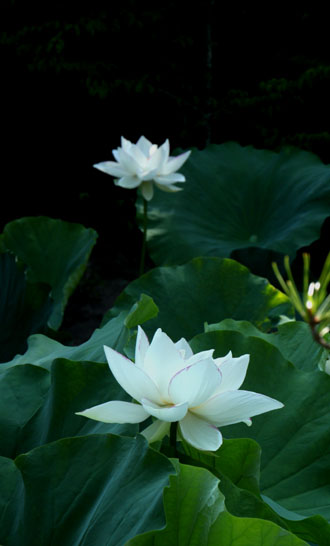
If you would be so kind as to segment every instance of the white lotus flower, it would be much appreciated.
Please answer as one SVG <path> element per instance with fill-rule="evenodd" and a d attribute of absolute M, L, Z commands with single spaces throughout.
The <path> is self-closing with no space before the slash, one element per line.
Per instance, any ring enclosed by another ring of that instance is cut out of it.
<path fill-rule="evenodd" d="M 163 145 L 159 147 L 151 142 L 142 135 L 135 145 L 123 137 L 121 139 L 121 146 L 112 152 L 116 161 L 107 161 L 96 164 L 93 166 L 101 171 L 116 177 L 115 184 L 124 188 L 130 189 L 140 187 L 143 197 L 148 201 L 152 199 L 154 190 L 153 181 L 160 190 L 171 192 L 182 190 L 174 184 L 177 182 L 185 182 L 185 177 L 181 174 L 176 172 L 188 158 L 191 152 L 186 152 L 176 157 L 169 157 L 169 142 L 167 139 Z"/>
<path fill-rule="evenodd" d="M 160 328 L 156 332 L 151 343 L 139 325 L 135 353 L 135 363 L 108 347 L 104 348 L 111 371 L 118 382 L 127 393 L 138 402 L 110 401 L 78 413 L 89 418 L 108 423 L 139 423 L 152 416 L 157 419 L 142 432 L 149 442 L 161 439 L 169 432 L 171 422 L 179 422 L 178 431 L 185 440 L 197 449 L 215 451 L 222 445 L 222 436 L 217 427 L 243 422 L 251 424 L 250 417 L 283 407 L 282 403 L 264 395 L 239 389 L 244 380 L 249 362 L 249 354 L 234 359 L 231 352 L 222 358 L 212 359 L 213 350 L 204 351 L 194 355 L 187 341 L 183 338 L 175 344 Z"/>

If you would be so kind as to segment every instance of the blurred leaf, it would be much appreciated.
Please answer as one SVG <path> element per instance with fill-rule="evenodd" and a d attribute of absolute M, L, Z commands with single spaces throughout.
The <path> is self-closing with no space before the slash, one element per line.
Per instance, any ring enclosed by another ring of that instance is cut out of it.
<path fill-rule="evenodd" d="M 37 335 L 31 336 L 28 340 L 28 350 L 22 355 L 18 355 L 12 360 L 0 366 L 4 369 L 19 364 L 25 364 L 30 363 L 47 368 L 49 370 L 52 363 L 56 358 L 64 358 L 76 361 L 106 362 L 103 345 L 107 345 L 120 352 L 124 353 L 124 348 L 134 339 L 135 333 L 130 331 L 125 325 L 125 321 L 133 325 L 138 317 L 141 325 L 144 321 L 154 316 L 156 311 L 156 307 L 151 298 L 142 296 L 140 300 L 114 318 L 107 322 L 99 329 L 95 330 L 90 339 L 78 346 L 66 346 L 58 342 L 43 335 Z"/>
<path fill-rule="evenodd" d="M 233 141 L 218 145 L 211 145 L 202 151 L 194 149 L 189 159 L 181 169 L 186 178 L 186 183 L 182 185 L 183 191 L 175 195 L 158 191 L 149 206 L 148 242 L 151 255 L 156 264 L 181 264 L 197 256 L 208 256 L 229 257 L 234 250 L 255 247 L 275 251 L 293 256 L 298 249 L 309 244 L 318 238 L 322 224 L 330 211 L 330 167 L 323 164 L 317 156 L 295 149 L 284 149 L 280 153 L 241 146 Z M 140 218 L 142 205 L 140 200 L 137 206 Z"/>
<path fill-rule="evenodd" d="M 323 362 L 327 357 L 328 351 L 315 342 L 312 336 L 309 326 L 304 322 L 289 321 L 279 325 L 276 333 L 264 333 L 248 322 L 227 319 L 217 324 L 205 325 L 205 332 L 221 330 L 237 331 L 249 337 L 258 337 L 277 347 L 285 358 L 297 367 L 306 371 L 319 371 L 319 364 Z"/>
<path fill-rule="evenodd" d="M 4 362 L 14 357 L 17 353 L 25 351 L 27 346 L 26 340 L 29 335 L 43 329 L 46 325 L 52 310 L 52 303 L 49 297 L 49 293 L 50 287 L 41 283 L 35 283 L 27 281 L 24 269 L 16 261 L 14 256 L 3 252 L 0 256 L 0 284 L 1 288 L 0 307 L 0 362 Z"/>
<path fill-rule="evenodd" d="M 150 320 L 158 315 L 159 310 L 151 297 L 144 294 L 141 294 L 139 302 L 135 303 L 132 308 L 129 314 L 125 320 L 125 326 L 130 329 L 134 328 L 148 320 Z"/>
<path fill-rule="evenodd" d="M 77 285 L 86 267 L 89 256 L 96 241 L 97 234 L 94 230 L 85 228 L 81 225 L 45 217 L 27 217 L 10 222 L 5 226 L 3 234 L 3 242 L 6 248 L 14 253 L 24 263 L 28 265 L 28 280 L 35 282 L 41 282 L 49 284 L 52 289 L 52 297 L 54 301 L 54 308 L 48 323 L 51 328 L 56 329 L 61 325 L 64 309 L 69 297 Z"/>

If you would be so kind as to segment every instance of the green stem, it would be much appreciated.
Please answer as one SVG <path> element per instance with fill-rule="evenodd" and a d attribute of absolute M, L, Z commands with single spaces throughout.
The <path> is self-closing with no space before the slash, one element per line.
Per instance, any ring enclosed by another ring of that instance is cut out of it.
<path fill-rule="evenodd" d="M 143 198 L 143 238 L 141 254 L 140 265 L 139 275 L 141 276 L 144 273 L 145 265 L 146 241 L 147 237 L 147 205 L 148 205 L 147 201 Z"/>
<path fill-rule="evenodd" d="M 177 453 L 176 445 L 177 441 L 177 430 L 178 422 L 172 422 L 170 428 L 170 444 L 172 448 L 173 453 L 173 457 L 177 457 L 178 456 Z"/>

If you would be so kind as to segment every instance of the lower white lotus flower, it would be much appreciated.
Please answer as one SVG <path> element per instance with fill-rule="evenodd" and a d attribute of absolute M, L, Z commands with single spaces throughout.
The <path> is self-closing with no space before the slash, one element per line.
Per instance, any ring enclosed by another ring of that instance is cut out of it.
<path fill-rule="evenodd" d="M 114 176 L 116 185 L 129 189 L 140 187 L 143 197 L 148 201 L 152 199 L 154 191 L 153 181 L 160 190 L 171 192 L 179 191 L 182 189 L 174 184 L 180 182 L 185 182 L 185 178 L 182 174 L 175 172 L 180 168 L 190 155 L 190 151 L 186 152 L 175 157 L 169 157 L 169 142 L 167 139 L 163 145 L 159 147 L 151 142 L 142 135 L 135 145 L 123 137 L 121 139 L 122 146 L 112 151 L 116 161 L 104 161 L 93 166 L 101 171 Z"/>
<path fill-rule="evenodd" d="M 189 443 L 197 449 L 216 451 L 222 443 L 222 436 L 217 427 L 243 422 L 251 424 L 250 417 L 283 407 L 283 403 L 264 395 L 239 389 L 244 380 L 249 362 L 249 354 L 234 359 L 231 352 L 223 358 L 212 359 L 213 350 L 204 351 L 194 355 L 187 341 L 183 338 L 175 344 L 161 329 L 157 330 L 150 345 L 145 332 L 139 325 L 135 351 L 135 363 L 108 347 L 105 347 L 106 356 L 112 373 L 121 386 L 139 404 L 121 401 L 112 401 L 90 408 L 77 414 L 107 423 L 139 423 L 152 416 L 157 419 L 142 432 L 149 442 L 159 440 L 169 433 L 171 423 L 179 421 L 178 432 Z"/>

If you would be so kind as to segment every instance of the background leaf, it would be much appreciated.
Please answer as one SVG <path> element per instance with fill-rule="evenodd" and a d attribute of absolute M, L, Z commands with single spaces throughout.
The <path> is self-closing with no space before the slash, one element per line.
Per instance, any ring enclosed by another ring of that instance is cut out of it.
<path fill-rule="evenodd" d="M 210 256 L 229 257 L 234 250 L 255 247 L 271 250 L 293 256 L 298 249 L 318 239 L 322 223 L 329 214 L 330 206 L 330 167 L 324 165 L 317 156 L 297 149 L 284 149 L 280 153 L 241 146 L 233 141 L 218 145 L 211 145 L 202 151 L 195 149 L 181 170 L 187 179 L 182 191 L 175 196 L 158 191 L 149 206 L 149 218 L 148 239 L 150 253 L 156 264 L 181 264 L 197 256 Z M 138 213 L 141 218 L 141 200 L 138 204 Z"/>
<path fill-rule="evenodd" d="M 184 266 L 168 267 L 159 267 L 152 270 L 128 285 L 117 299 L 114 306 L 105 317 L 105 321 L 130 308 L 139 298 L 142 293 L 152 297 L 159 310 L 157 317 L 146 323 L 145 328 L 150 336 L 159 326 L 174 340 L 183 337 L 189 339 L 204 329 L 204 322 L 217 322 L 228 317 L 240 320 L 249 320 L 258 326 L 268 327 L 280 314 L 293 315 L 293 308 L 287 297 L 268 283 L 266 279 L 252 275 L 247 268 L 232 260 L 216 258 L 196 258 Z"/>
<path fill-rule="evenodd" d="M 69 297 L 78 283 L 85 269 L 88 259 L 97 237 L 97 233 L 92 229 L 88 229 L 79 224 L 71 223 L 44 217 L 28 217 L 12 221 L 5 226 L 3 234 L 3 242 L 6 248 L 14 253 L 24 263 L 28 266 L 29 280 L 35 282 L 41 282 L 49 284 L 52 289 L 52 297 L 54 301 L 54 307 L 48 324 L 51 328 L 56 329 L 61 325 L 64 309 Z"/>
<path fill-rule="evenodd" d="M 0 507 L 4 496 L 2 484 L 6 483 L 5 498 L 10 500 L 10 509 L 1 514 L 0 541 L 8 546 L 23 544 L 29 546 L 43 546 L 50 543 L 66 546 L 94 544 L 108 546 L 115 544 L 120 546 L 138 533 L 161 527 L 164 523 L 162 504 L 163 488 L 167 485 L 169 474 L 174 473 L 173 465 L 162 455 L 150 449 L 142 435 L 135 439 L 108 435 L 93 435 L 86 437 L 64 439 L 35 449 L 11 462 L 5 458 L 0 458 Z M 12 516 L 12 506 L 16 506 L 16 517 L 13 522 Z M 12 477 L 10 485 L 7 478 L 9 470 Z"/>
<path fill-rule="evenodd" d="M 139 426 L 128 424 L 107 424 L 80 416 L 74 413 L 111 400 L 120 400 L 131 401 L 131 399 L 114 378 L 107 364 L 90 362 L 75 362 L 63 359 L 58 359 L 53 362 L 50 373 L 43 368 L 29 365 L 15 366 L 0 374 L 0 455 L 13 458 L 38 446 L 66 437 L 72 437 L 98 433 L 112 433 L 130 436 L 136 434 Z"/>
<path fill-rule="evenodd" d="M 48 285 L 40 283 L 34 283 L 27 281 L 26 275 L 23 266 L 18 264 L 14 256 L 8 253 L 4 253 L 0 255 L 0 284 L 1 288 L 0 309 L 0 363 L 8 360 L 14 357 L 17 353 L 26 351 L 27 345 L 26 340 L 28 336 L 45 328 L 47 322 L 52 310 L 52 304 L 49 294 L 50 288 Z"/>
<path fill-rule="evenodd" d="M 57 358 L 65 358 L 73 360 L 80 360 L 98 362 L 106 362 L 103 345 L 107 345 L 113 348 L 119 352 L 124 352 L 124 349 L 130 341 L 136 335 L 130 331 L 126 324 L 133 325 L 138 320 L 141 325 L 144 320 L 148 320 L 156 315 L 158 310 L 151 298 L 142 295 L 140 300 L 105 324 L 99 329 L 95 330 L 90 339 L 78 346 L 66 346 L 44 335 L 32 335 L 28 340 L 28 350 L 22 355 L 18 355 L 12 360 L 2 365 L 2 370 L 15 365 L 30 363 L 44 367 L 49 370 L 53 361 Z"/>
<path fill-rule="evenodd" d="M 0 455 L 9 457 L 18 451 L 27 425 L 42 406 L 46 398 L 50 383 L 50 377 L 47 371 L 39 367 L 28 365 L 23 366 L 16 366 L 8 370 L 0 371 Z"/>
<path fill-rule="evenodd" d="M 319 371 L 319 365 L 325 361 L 328 355 L 328 351 L 315 342 L 313 338 L 309 327 L 305 322 L 297 321 L 290 321 L 279 324 L 277 332 L 273 333 L 265 333 L 256 328 L 254 325 L 246 321 L 237 321 L 228 319 L 216 324 L 205 326 L 205 332 L 224 330 L 233 331 L 237 331 L 248 337 L 258 337 L 273 345 L 278 348 L 283 356 L 298 368 L 307 371 Z"/>

